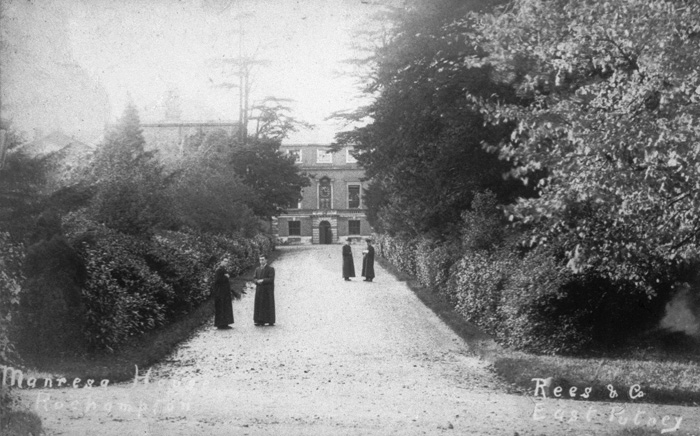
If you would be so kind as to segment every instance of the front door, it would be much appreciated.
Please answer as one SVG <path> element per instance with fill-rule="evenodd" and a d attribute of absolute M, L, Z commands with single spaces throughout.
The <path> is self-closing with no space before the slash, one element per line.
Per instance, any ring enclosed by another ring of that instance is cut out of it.
<path fill-rule="evenodd" d="M 319 244 L 331 244 L 333 240 L 331 227 L 329 221 L 322 221 L 319 225 Z"/>

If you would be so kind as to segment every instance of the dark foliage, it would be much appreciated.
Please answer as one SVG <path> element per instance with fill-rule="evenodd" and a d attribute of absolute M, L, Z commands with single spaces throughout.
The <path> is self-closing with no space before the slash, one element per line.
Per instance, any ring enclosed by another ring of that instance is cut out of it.
<path fill-rule="evenodd" d="M 455 25 L 454 18 L 469 11 L 483 7 L 488 2 L 465 2 L 441 1 L 429 4 L 414 2 L 395 18 L 395 27 L 388 36 L 388 43 L 376 50 L 371 65 L 373 81 L 366 90 L 374 96 L 374 103 L 360 111 L 372 120 L 371 124 L 337 135 L 338 145 L 354 145 L 359 163 L 365 168 L 370 185 L 365 197 L 370 222 L 375 228 L 394 234 L 404 234 L 411 237 L 426 235 L 445 239 L 453 237 L 463 211 L 469 209 L 475 191 L 492 190 L 501 202 L 508 202 L 527 192 L 521 183 L 502 178 L 511 167 L 483 148 L 483 143 L 496 144 L 510 135 L 513 125 L 486 125 L 478 110 L 465 97 L 465 93 L 494 94 L 507 94 L 508 89 L 491 81 L 489 67 L 467 67 L 469 58 L 483 55 L 468 38 L 469 24 Z"/>
<path fill-rule="evenodd" d="M 311 185 L 307 175 L 300 174 L 293 158 L 282 154 L 279 140 L 261 139 L 256 141 L 251 140 L 248 144 L 234 147 L 231 162 L 235 172 L 240 175 L 244 183 L 251 188 L 256 195 L 256 200 L 250 205 L 257 216 L 270 217 L 279 215 L 288 205 L 297 203 L 300 199 L 302 188 Z"/>
<path fill-rule="evenodd" d="M 172 205 L 167 189 L 167 182 L 162 165 L 155 160 L 152 152 L 146 151 L 138 114 L 134 106 L 130 104 L 126 108 L 122 117 L 117 125 L 107 133 L 106 137 L 97 154 L 94 164 L 92 178 L 97 188 L 91 206 L 95 218 L 109 227 L 128 234 L 139 235 L 147 234 L 158 227 L 173 227 Z"/>

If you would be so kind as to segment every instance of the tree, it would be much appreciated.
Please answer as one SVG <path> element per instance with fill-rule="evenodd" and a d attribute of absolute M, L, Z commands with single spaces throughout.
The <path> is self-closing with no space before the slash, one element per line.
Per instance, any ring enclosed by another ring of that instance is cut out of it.
<path fill-rule="evenodd" d="M 700 232 L 700 147 L 700 62 L 697 57 L 700 47 L 700 4 L 682 0 L 612 0 L 604 2 L 565 0 L 516 0 L 500 14 L 476 16 L 482 25 L 475 37 L 490 55 L 471 61 L 474 67 L 491 66 L 493 79 L 516 90 L 517 102 L 470 93 L 490 123 L 518 123 L 512 137 L 500 147 L 500 155 L 516 166 L 512 174 L 526 181 L 528 171 L 546 169 L 546 176 L 538 182 L 539 198 L 521 199 L 510 211 L 512 220 L 532 226 L 533 243 L 560 245 L 565 252 L 571 269 L 580 273 L 591 271 L 611 279 L 632 282 L 652 295 L 662 271 L 696 255 Z"/>
<path fill-rule="evenodd" d="M 227 180 L 226 184 L 232 186 L 242 183 L 246 189 L 233 188 L 225 197 L 236 196 L 236 201 L 241 201 L 258 216 L 266 219 L 277 215 L 291 204 L 295 204 L 299 201 L 302 188 L 310 185 L 308 177 L 300 172 L 293 159 L 280 151 L 280 140 L 263 137 L 250 139 L 246 144 L 242 144 L 235 138 L 222 131 L 200 138 L 200 143 L 193 142 L 190 146 L 197 151 L 192 158 L 183 163 L 189 172 L 200 173 L 201 179 L 221 177 Z M 193 168 L 199 168 L 196 172 Z"/>
<path fill-rule="evenodd" d="M 311 124 L 294 118 L 291 114 L 291 107 L 285 104 L 293 101 L 292 100 L 269 96 L 251 108 L 251 115 L 250 119 L 256 122 L 255 132 L 252 136 L 257 140 L 262 139 L 282 140 L 287 137 L 290 133 L 297 132 L 299 128 L 303 128 L 308 129 L 313 128 Z"/>
<path fill-rule="evenodd" d="M 197 153 L 186 156 L 180 164 L 169 190 L 174 201 L 174 211 L 180 224 L 202 231 L 220 233 L 240 233 L 246 235 L 252 235 L 257 231 L 258 221 L 248 203 L 257 196 L 231 168 L 227 159 L 222 159 L 221 150 L 214 147 L 206 149 L 212 152 Z"/>
<path fill-rule="evenodd" d="M 484 126 L 484 118 L 464 96 L 467 92 L 482 95 L 508 92 L 490 81 L 490 69 L 485 64 L 471 68 L 466 63 L 472 58 L 484 55 L 473 42 L 469 33 L 473 24 L 466 22 L 454 23 L 454 19 L 488 3 L 444 0 L 436 3 L 413 2 L 404 10 L 395 11 L 394 18 L 396 25 L 384 35 L 386 44 L 376 49 L 372 62 L 372 80 L 364 91 L 375 99 L 371 104 L 346 118 L 367 118 L 372 121 L 365 126 L 344 132 L 336 137 L 337 146 L 353 146 L 370 182 L 370 191 L 377 195 L 366 196 L 369 217 L 377 217 L 372 224 L 392 233 L 402 233 L 412 236 L 429 233 L 442 237 L 453 237 L 462 212 L 470 207 L 475 192 L 490 189 L 504 203 L 517 195 L 520 183 L 504 182 L 502 176 L 510 166 L 482 148 L 482 142 L 496 143 L 509 133 L 509 126 Z"/>
<path fill-rule="evenodd" d="M 268 218 L 278 215 L 282 212 L 291 204 L 296 204 L 301 198 L 301 188 L 311 185 L 306 174 L 301 174 L 294 162 L 294 158 L 283 154 L 280 150 L 280 141 L 276 140 L 263 138 L 252 141 L 244 145 L 239 144 L 233 151 L 231 160 L 234 171 L 242 177 L 243 182 L 251 188 L 256 194 L 256 198 L 251 205 L 257 216 Z"/>
<path fill-rule="evenodd" d="M 117 124 L 107 134 L 103 144 L 99 147 L 92 172 L 92 180 L 98 187 L 92 203 L 92 210 L 96 219 L 110 227 L 129 234 L 148 234 L 157 226 L 172 226 L 171 203 L 166 191 L 167 183 L 162 167 L 155 159 L 152 152 L 146 151 L 138 113 L 133 104 L 129 103 Z"/>

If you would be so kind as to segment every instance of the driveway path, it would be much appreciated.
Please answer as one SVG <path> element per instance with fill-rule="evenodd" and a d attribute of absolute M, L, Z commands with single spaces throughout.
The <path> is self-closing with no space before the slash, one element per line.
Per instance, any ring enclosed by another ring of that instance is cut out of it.
<path fill-rule="evenodd" d="M 235 328 L 222 332 L 208 325 L 151 371 L 148 381 L 105 388 L 25 391 L 25 398 L 40 413 L 50 434 L 81 435 L 430 435 L 608 435 L 632 425 L 636 413 L 637 423 L 657 429 L 672 427 L 681 417 L 680 429 L 700 434 L 700 418 L 696 408 L 643 405 L 630 407 L 610 420 L 610 412 L 620 405 L 543 399 L 505 394 L 499 383 L 461 340 L 402 284 L 377 265 L 377 277 L 373 283 L 362 282 L 360 276 L 347 283 L 341 277 L 341 246 L 281 247 L 281 257 L 275 261 L 277 324 L 273 327 L 254 327 L 252 319 L 253 293 L 234 303 Z M 354 247 L 356 271 L 361 269 L 360 247 Z"/>

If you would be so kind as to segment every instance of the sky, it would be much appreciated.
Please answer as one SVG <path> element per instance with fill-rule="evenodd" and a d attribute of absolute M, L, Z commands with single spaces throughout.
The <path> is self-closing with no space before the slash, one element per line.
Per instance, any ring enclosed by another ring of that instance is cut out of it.
<path fill-rule="evenodd" d="M 374 25 L 369 18 L 392 0 L 33 0 L 0 0 L 3 6 L 2 24 L 11 24 L 2 36 L 28 52 L 23 68 L 18 60 L 3 78 L 4 105 L 24 108 L 37 102 L 13 103 L 13 95 L 22 95 L 21 86 L 24 80 L 27 88 L 36 89 L 37 74 L 27 64 L 47 58 L 56 63 L 75 62 L 107 93 L 110 121 L 120 115 L 129 97 L 136 105 L 144 121 L 157 121 L 161 114 L 164 97 L 169 90 L 176 90 L 180 96 L 183 120 L 238 120 L 238 91 L 215 86 L 225 81 L 236 81 L 235 76 L 223 70 L 213 60 L 238 56 L 241 21 L 244 30 L 243 53 L 269 63 L 253 70 L 252 103 L 267 96 L 292 99 L 293 116 L 316 125 L 316 129 L 293 134 L 285 143 L 330 143 L 342 126 L 323 120 L 335 111 L 351 110 L 366 102 L 361 96 L 360 85 L 355 78 L 340 73 L 349 69 L 343 61 L 356 55 L 351 46 L 357 41 L 356 32 Z M 46 117 L 35 116 L 35 123 L 46 122 Z M 25 114 L 39 114 L 26 109 Z"/>

